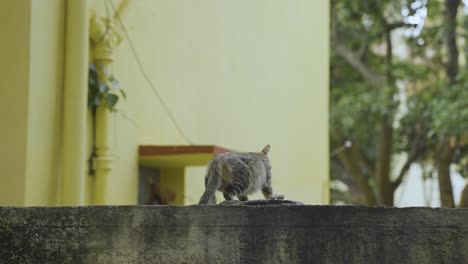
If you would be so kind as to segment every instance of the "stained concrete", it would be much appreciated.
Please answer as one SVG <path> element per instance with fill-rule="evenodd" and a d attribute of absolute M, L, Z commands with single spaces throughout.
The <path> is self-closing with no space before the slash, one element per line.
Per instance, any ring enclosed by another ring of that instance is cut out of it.
<path fill-rule="evenodd" d="M 468 263 L 468 209 L 392 208 L 287 205 L 263 206 L 219 206 L 114 206 L 92 207 L 46 207 L 22 208 L 0 207 L 0 263 L 220 263 L 419 263 Z"/>

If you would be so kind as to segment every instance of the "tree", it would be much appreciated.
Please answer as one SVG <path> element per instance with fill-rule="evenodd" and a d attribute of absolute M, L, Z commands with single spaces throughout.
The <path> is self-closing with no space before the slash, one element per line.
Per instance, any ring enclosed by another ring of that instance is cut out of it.
<path fill-rule="evenodd" d="M 403 180 L 412 164 L 434 162 L 438 172 L 443 206 L 453 207 L 453 194 L 451 190 L 449 165 L 453 163 L 462 164 L 466 153 L 466 145 L 459 140 L 467 133 L 468 129 L 461 120 L 468 120 L 467 104 L 468 100 L 468 82 L 459 74 L 457 33 L 457 9 L 460 5 L 459 1 L 446 0 L 443 6 L 440 1 L 382 1 L 333 0 L 331 4 L 331 99 L 330 138 L 332 149 L 340 148 L 344 142 L 351 141 L 353 145 L 337 153 L 338 160 L 359 187 L 362 194 L 360 203 L 374 205 L 393 205 L 394 193 Z M 402 58 L 394 55 L 396 36 L 403 36 L 407 36 L 399 40 L 399 44 L 408 50 L 409 56 Z M 391 165 L 397 153 L 403 153 L 408 158 L 398 171 Z"/>

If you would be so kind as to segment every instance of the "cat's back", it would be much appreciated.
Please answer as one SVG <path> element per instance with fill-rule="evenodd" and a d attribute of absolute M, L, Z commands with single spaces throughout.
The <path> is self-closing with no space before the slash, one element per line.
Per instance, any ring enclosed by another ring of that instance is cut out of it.
<path fill-rule="evenodd" d="M 266 156 L 257 153 L 245 152 L 226 152 L 218 154 L 213 158 L 212 162 L 216 163 L 219 165 L 225 165 L 230 167 L 233 166 L 245 166 L 250 167 L 255 166 L 253 167 L 259 166 L 268 162 Z"/>
<path fill-rule="evenodd" d="M 224 153 L 220 153 L 213 157 L 213 161 L 216 162 L 223 162 L 242 161 L 246 162 L 248 161 L 252 161 L 256 159 L 255 155 L 254 153 L 244 152 L 226 152 Z"/>

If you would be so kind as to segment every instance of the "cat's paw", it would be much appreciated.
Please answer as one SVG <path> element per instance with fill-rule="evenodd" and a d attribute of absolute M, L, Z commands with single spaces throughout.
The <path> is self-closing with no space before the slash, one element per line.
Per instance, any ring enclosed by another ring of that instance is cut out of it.
<path fill-rule="evenodd" d="M 271 195 L 269 199 L 274 200 L 282 200 L 284 199 L 284 195 L 280 194 L 275 194 Z"/>

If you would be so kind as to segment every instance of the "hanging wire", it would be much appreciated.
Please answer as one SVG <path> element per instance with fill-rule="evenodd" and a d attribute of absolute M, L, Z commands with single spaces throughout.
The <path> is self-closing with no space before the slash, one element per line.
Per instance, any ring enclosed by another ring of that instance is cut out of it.
<path fill-rule="evenodd" d="M 173 124 L 180 134 L 188 144 L 192 145 L 194 143 L 190 139 L 184 132 L 172 113 L 169 109 L 166 103 L 157 89 L 149 77 L 147 73 L 144 68 L 140 58 L 125 26 L 119 16 L 114 5 L 111 0 L 107 0 L 111 6 L 115 15 L 115 17 L 119 23 L 123 31 L 131 49 L 133 55 L 141 73 L 144 78 L 152 90 L 154 95 L 161 104 L 168 115 Z"/>

